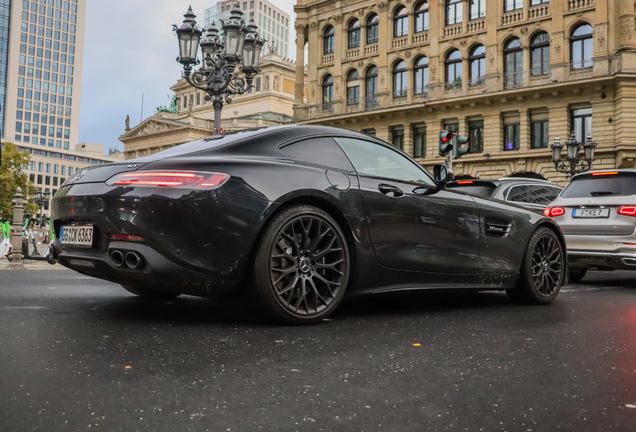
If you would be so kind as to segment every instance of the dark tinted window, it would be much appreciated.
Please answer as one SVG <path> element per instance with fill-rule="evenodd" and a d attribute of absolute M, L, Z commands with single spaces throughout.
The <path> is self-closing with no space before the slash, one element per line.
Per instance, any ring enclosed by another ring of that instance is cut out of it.
<path fill-rule="evenodd" d="M 528 186 L 513 186 L 509 191 L 507 197 L 507 201 L 512 202 L 528 203 Z"/>
<path fill-rule="evenodd" d="M 529 186 L 528 202 L 532 204 L 546 205 L 546 206 L 556 199 L 560 192 L 560 189 L 558 188 L 546 186 Z"/>
<path fill-rule="evenodd" d="M 344 171 L 354 171 L 354 170 L 347 157 L 341 149 L 332 138 L 325 137 L 305 140 L 283 147 L 282 150 L 288 157 L 313 164 Z"/>
<path fill-rule="evenodd" d="M 579 177 L 570 182 L 561 195 L 564 198 L 576 198 L 606 196 L 627 196 L 636 194 L 636 173 L 618 173 L 620 174 L 605 176 L 597 176 L 587 175 Z"/>
<path fill-rule="evenodd" d="M 485 197 L 491 197 L 496 189 L 495 185 L 491 186 L 487 186 L 483 185 L 484 186 L 476 185 L 469 186 L 453 185 L 447 185 L 451 189 L 455 189 L 458 191 L 463 192 L 474 195 Z"/>

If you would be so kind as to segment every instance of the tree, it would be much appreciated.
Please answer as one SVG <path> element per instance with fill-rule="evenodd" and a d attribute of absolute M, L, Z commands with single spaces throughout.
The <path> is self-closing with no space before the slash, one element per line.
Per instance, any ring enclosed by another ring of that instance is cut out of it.
<path fill-rule="evenodd" d="M 0 167 L 0 208 L 3 218 L 12 218 L 13 212 L 13 208 L 12 201 L 18 187 L 22 187 L 22 192 L 26 198 L 31 197 L 36 188 L 28 179 L 27 175 L 23 172 L 22 168 L 30 162 L 30 154 L 26 152 L 20 152 L 14 144 L 10 143 L 4 143 L 4 148 L 2 152 L 2 163 Z M 25 205 L 25 213 L 37 214 L 38 206 L 30 202 Z"/>

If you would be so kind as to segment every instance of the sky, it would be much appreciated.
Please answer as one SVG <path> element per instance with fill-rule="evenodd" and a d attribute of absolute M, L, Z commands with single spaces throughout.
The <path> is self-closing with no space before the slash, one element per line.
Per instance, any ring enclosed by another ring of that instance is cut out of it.
<path fill-rule="evenodd" d="M 205 9 L 217 3 L 211 0 L 87 0 L 86 30 L 83 68 L 80 131 L 80 142 L 89 142 L 103 144 L 107 153 L 110 146 L 123 150 L 123 144 L 117 139 L 124 133 L 126 116 L 130 115 L 131 128 L 139 124 L 142 114 L 142 93 L 144 97 L 143 119 L 152 116 L 158 106 L 169 105 L 172 92 L 168 89 L 181 78 L 182 66 L 176 62 L 178 51 L 177 37 L 172 30 L 172 24 L 181 24 L 190 4 L 197 17 L 197 22 L 203 27 Z M 294 15 L 293 10 L 294 0 L 269 0 L 290 15 L 289 56 L 295 59 L 295 32 L 293 28 Z"/>

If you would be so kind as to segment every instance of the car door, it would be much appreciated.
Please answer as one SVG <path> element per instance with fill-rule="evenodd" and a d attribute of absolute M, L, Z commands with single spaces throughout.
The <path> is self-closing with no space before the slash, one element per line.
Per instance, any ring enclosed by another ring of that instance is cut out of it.
<path fill-rule="evenodd" d="M 386 267 L 397 269 L 436 273 L 473 274 L 479 272 L 479 249 L 480 243 L 479 210 L 473 198 L 468 195 L 442 190 L 432 194 L 435 188 L 433 179 L 415 162 L 389 146 L 359 139 L 345 138 L 336 138 L 357 171 L 370 236 L 375 254 L 379 262 Z"/>

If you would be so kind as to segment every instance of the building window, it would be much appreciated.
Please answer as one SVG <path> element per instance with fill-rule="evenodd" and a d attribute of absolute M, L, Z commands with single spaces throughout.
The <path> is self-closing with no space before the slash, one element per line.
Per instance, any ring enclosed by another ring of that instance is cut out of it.
<path fill-rule="evenodd" d="M 322 100 L 323 106 L 323 110 L 332 110 L 333 92 L 333 86 L 334 80 L 331 75 L 327 75 L 324 79 L 322 88 L 323 102 Z"/>
<path fill-rule="evenodd" d="M 429 82 L 429 71 L 428 67 L 429 63 L 427 56 L 423 56 L 416 60 L 414 67 L 414 94 L 424 94 L 427 90 Z"/>
<path fill-rule="evenodd" d="M 520 116 L 517 112 L 516 114 L 504 115 L 504 151 L 519 150 L 520 148 Z"/>
<path fill-rule="evenodd" d="M 469 130 L 469 153 L 483 153 L 484 135 L 484 120 L 474 120 L 468 122 Z"/>
<path fill-rule="evenodd" d="M 485 55 L 486 51 L 484 45 L 479 45 L 472 50 L 470 54 L 469 60 L 470 74 L 470 86 L 481 86 L 486 85 L 484 81 L 486 73 L 486 57 Z"/>
<path fill-rule="evenodd" d="M 414 137 L 413 158 L 424 158 L 426 155 L 426 126 L 416 126 L 413 129 Z"/>
<path fill-rule="evenodd" d="M 593 54 L 593 30 L 591 25 L 587 24 L 583 24 L 575 28 L 570 39 L 571 45 L 571 55 L 572 69 L 578 69 L 589 68 L 593 66 L 592 58 Z"/>
<path fill-rule="evenodd" d="M 462 87 L 462 73 L 463 75 L 462 65 L 461 54 L 459 50 L 455 49 L 449 53 L 445 61 L 446 65 L 446 89 L 450 90 L 457 89 Z"/>
<path fill-rule="evenodd" d="M 470 20 L 475 20 L 486 17 L 486 0 L 472 0 L 470 3 Z"/>
<path fill-rule="evenodd" d="M 415 27 L 414 32 L 417 33 L 427 31 L 429 30 L 429 6 L 428 1 L 422 1 L 415 9 Z"/>
<path fill-rule="evenodd" d="M 366 44 L 374 44 L 378 42 L 379 28 L 379 19 L 378 15 L 373 14 L 367 21 L 366 28 Z"/>
<path fill-rule="evenodd" d="M 256 91 L 261 91 L 261 77 L 257 77 L 256 80 Z"/>
<path fill-rule="evenodd" d="M 378 71 L 377 67 L 373 66 L 367 70 L 365 78 L 365 95 L 366 99 L 365 108 L 368 109 L 372 109 L 377 108 L 378 102 L 375 96 L 377 92 L 378 88 Z"/>
<path fill-rule="evenodd" d="M 404 150 L 404 128 L 402 127 L 395 127 L 391 129 L 392 131 L 392 144 L 397 148 L 401 150 Z"/>
<path fill-rule="evenodd" d="M 531 71 L 533 77 L 550 75 L 550 38 L 547 32 L 541 32 L 532 39 L 530 47 L 531 51 Z"/>
<path fill-rule="evenodd" d="M 542 4 L 547 4 L 551 1 L 549 0 L 531 0 L 530 5 L 531 6 L 536 6 Z"/>
<path fill-rule="evenodd" d="M 393 69 L 393 98 L 402 98 L 407 96 L 408 87 L 407 84 L 407 76 L 406 63 L 400 59 L 395 65 Z"/>
<path fill-rule="evenodd" d="M 549 143 L 549 121 L 548 112 L 543 112 L 539 113 L 532 113 L 530 121 L 531 125 L 531 149 L 547 148 Z"/>
<path fill-rule="evenodd" d="M 328 54 L 332 54 L 334 51 L 334 36 L 335 32 L 333 26 L 329 26 L 325 29 L 323 39 L 323 51 L 325 55 Z"/>
<path fill-rule="evenodd" d="M 518 88 L 523 86 L 523 53 L 521 45 L 521 40 L 517 38 L 514 38 L 505 45 L 504 52 L 504 88 Z"/>
<path fill-rule="evenodd" d="M 523 0 L 505 0 L 504 7 L 504 12 L 509 12 L 514 10 L 523 9 Z"/>
<path fill-rule="evenodd" d="M 446 25 L 452 25 L 462 23 L 463 19 L 463 4 L 462 0 L 448 0 L 446 10 Z"/>
<path fill-rule="evenodd" d="M 588 135 L 591 135 L 592 131 L 592 108 L 582 108 L 580 109 L 571 109 L 571 119 L 572 129 L 575 135 L 576 139 L 579 143 L 583 143 L 586 139 Z"/>
<path fill-rule="evenodd" d="M 445 123 L 444 126 L 444 130 L 451 132 L 459 133 L 459 123 L 457 122 L 454 122 L 450 123 Z"/>
<path fill-rule="evenodd" d="M 406 7 L 401 7 L 395 11 L 393 22 L 394 20 L 394 37 L 400 37 L 404 36 L 408 34 L 408 13 Z"/>
<path fill-rule="evenodd" d="M 349 24 L 348 35 L 348 49 L 360 47 L 360 23 L 358 20 L 354 20 Z"/>
<path fill-rule="evenodd" d="M 361 131 L 361 132 L 367 135 L 372 137 L 376 137 L 376 130 L 374 129 L 365 129 Z"/>
<path fill-rule="evenodd" d="M 359 74 L 357 70 L 352 70 L 349 74 L 347 78 L 347 105 L 358 105 L 359 103 L 360 87 Z"/>

